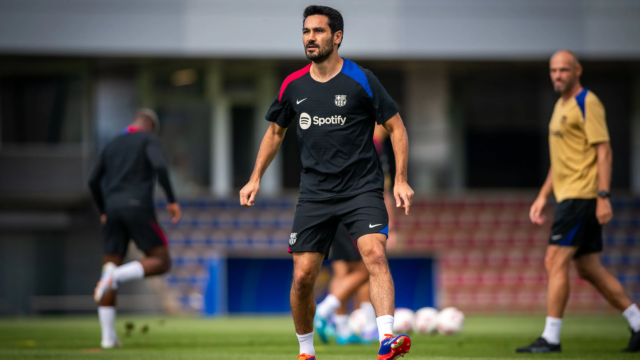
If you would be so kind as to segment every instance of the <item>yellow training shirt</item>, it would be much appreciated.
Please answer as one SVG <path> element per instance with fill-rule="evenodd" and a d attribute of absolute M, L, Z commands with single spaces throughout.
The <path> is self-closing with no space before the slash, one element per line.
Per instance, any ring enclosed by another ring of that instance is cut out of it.
<path fill-rule="evenodd" d="M 584 88 L 578 95 L 566 101 L 559 99 L 556 104 L 549 126 L 549 141 L 554 193 L 557 201 L 560 202 L 566 199 L 588 199 L 597 197 L 598 190 L 597 156 L 595 144 L 610 141 L 606 123 L 604 107 L 596 95 Z"/>

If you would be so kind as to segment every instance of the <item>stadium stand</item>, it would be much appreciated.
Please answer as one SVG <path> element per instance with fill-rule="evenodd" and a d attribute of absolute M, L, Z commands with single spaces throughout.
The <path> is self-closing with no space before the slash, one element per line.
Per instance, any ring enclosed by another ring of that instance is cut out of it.
<path fill-rule="evenodd" d="M 396 216 L 397 245 L 390 252 L 393 258 L 409 254 L 436 258 L 438 266 L 438 303 L 439 307 L 456 306 L 467 312 L 486 313 L 520 313 L 544 311 L 546 302 L 546 276 L 544 268 L 544 257 L 550 226 L 537 227 L 531 224 L 528 218 L 531 195 L 475 195 L 461 197 L 447 196 L 416 200 L 410 216 Z M 168 236 L 174 260 L 173 269 L 165 279 L 167 284 L 164 296 L 173 307 L 174 312 L 197 312 L 201 310 L 201 298 L 208 280 L 206 269 L 208 259 L 221 255 L 258 253 L 262 256 L 284 256 L 295 209 L 295 199 L 275 200 L 261 200 L 254 208 L 244 209 L 232 201 L 199 199 L 184 202 L 184 216 L 179 225 L 172 225 L 164 212 L 159 210 L 159 218 Z M 605 248 L 601 260 L 619 279 L 634 301 L 640 300 L 640 198 L 618 198 L 613 202 L 616 218 L 604 228 Z M 573 271 L 571 277 L 572 290 L 568 312 L 613 311 L 600 295 Z M 158 208 L 163 209 L 165 204 L 158 202 Z M 548 209 L 548 217 L 552 217 L 552 209 Z"/>

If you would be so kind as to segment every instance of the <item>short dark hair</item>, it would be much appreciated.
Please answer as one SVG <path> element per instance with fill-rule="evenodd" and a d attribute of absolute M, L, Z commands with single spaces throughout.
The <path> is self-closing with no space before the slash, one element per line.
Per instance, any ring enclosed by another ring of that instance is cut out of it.
<path fill-rule="evenodd" d="M 314 15 L 325 15 L 328 19 L 328 24 L 331 30 L 332 37 L 337 31 L 342 31 L 344 35 L 344 21 L 341 13 L 337 10 L 330 7 L 317 5 L 310 5 L 304 10 L 303 15 L 303 25 L 307 17 Z M 341 45 L 339 43 L 338 47 Z"/>

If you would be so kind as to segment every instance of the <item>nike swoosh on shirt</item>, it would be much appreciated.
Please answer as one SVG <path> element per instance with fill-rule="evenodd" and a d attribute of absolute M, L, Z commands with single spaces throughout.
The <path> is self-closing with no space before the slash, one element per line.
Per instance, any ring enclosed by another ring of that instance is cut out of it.
<path fill-rule="evenodd" d="M 299 104 L 307 99 L 308 98 L 305 98 L 301 100 L 296 100 L 296 103 Z"/>
<path fill-rule="evenodd" d="M 374 225 L 369 224 L 369 227 L 372 228 L 379 226 L 383 225 L 382 224 L 378 224 Z"/>
<path fill-rule="evenodd" d="M 555 235 L 551 236 L 551 240 L 558 240 L 562 239 L 563 235 L 559 234 L 560 235 Z"/>

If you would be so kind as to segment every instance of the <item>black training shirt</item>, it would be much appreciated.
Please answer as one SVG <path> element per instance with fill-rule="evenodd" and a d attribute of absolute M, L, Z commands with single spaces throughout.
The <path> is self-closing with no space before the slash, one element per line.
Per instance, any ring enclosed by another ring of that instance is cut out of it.
<path fill-rule="evenodd" d="M 90 176 L 89 184 L 95 203 L 103 215 L 107 210 L 126 207 L 138 207 L 146 209 L 153 209 L 153 192 L 156 181 L 156 177 L 166 194 L 168 202 L 174 203 L 175 199 L 169 179 L 167 167 L 162 154 L 160 142 L 156 136 L 150 133 L 140 131 L 136 128 L 130 126 L 119 136 L 110 142 L 102 152 L 95 167 Z"/>
<path fill-rule="evenodd" d="M 266 119 L 286 128 L 295 123 L 300 148 L 303 168 L 301 176 L 300 199 L 317 199 L 350 196 L 369 191 L 383 191 L 384 180 L 381 165 L 374 146 L 373 137 L 375 123 L 382 124 L 399 112 L 397 106 L 371 71 L 364 69 L 347 59 L 343 59 L 344 63 L 340 73 L 325 83 L 316 82 L 310 75 L 309 71 L 311 64 L 293 73 L 286 78 L 277 96 L 266 115 Z"/>

